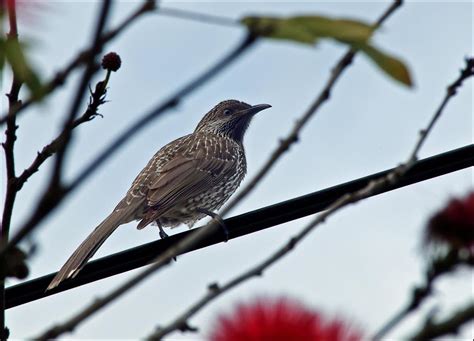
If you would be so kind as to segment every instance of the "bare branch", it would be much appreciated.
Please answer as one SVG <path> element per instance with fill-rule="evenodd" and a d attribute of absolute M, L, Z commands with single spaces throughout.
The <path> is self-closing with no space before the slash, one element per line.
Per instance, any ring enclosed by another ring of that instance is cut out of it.
<path fill-rule="evenodd" d="M 61 188 L 61 181 L 64 159 L 72 136 L 73 124 L 80 106 L 86 90 L 89 84 L 91 77 L 94 75 L 98 68 L 95 62 L 96 56 L 101 53 L 103 46 L 101 42 L 101 36 L 105 26 L 112 4 L 112 0 L 103 0 L 101 9 L 92 42 L 92 47 L 90 55 L 86 62 L 86 67 L 77 89 L 68 114 L 64 121 L 62 132 L 63 137 L 62 142 L 58 147 L 56 154 L 53 172 L 50 181 L 48 192 L 55 189 L 57 187 Z"/>
<path fill-rule="evenodd" d="M 19 106 L 20 102 L 18 98 L 22 83 L 16 72 L 12 67 L 13 73 L 13 78 L 10 91 L 7 95 L 9 101 L 9 105 L 8 109 L 9 113 L 8 119 L 6 120 L 7 126 L 5 133 L 6 136 L 5 141 L 2 145 L 5 153 L 7 181 L 7 188 L 2 216 L 1 231 L 1 240 L 0 245 L 7 245 L 8 241 L 12 214 L 17 191 L 15 168 L 15 162 L 14 147 L 16 139 L 16 131 L 18 127 L 16 124 L 15 108 Z M 16 15 L 16 0 L 11 0 L 4 4 L 7 8 L 9 20 L 9 32 L 6 39 L 18 42 L 18 31 Z M 5 326 L 5 278 L 0 278 L 0 336 L 1 340 L 6 340 L 9 334 L 8 330 Z M 0 257 L 0 262 L 2 267 L 6 267 L 6 257 Z"/>
<path fill-rule="evenodd" d="M 164 327 L 159 328 L 146 339 L 151 340 L 160 340 L 166 335 L 176 330 L 181 326 L 188 323 L 188 319 L 203 307 L 213 300 L 227 291 L 251 278 L 261 276 L 266 269 L 288 254 L 312 231 L 329 217 L 341 209 L 353 203 L 355 203 L 388 187 L 401 180 L 406 172 L 411 169 L 416 162 L 417 152 L 426 139 L 429 133 L 434 127 L 431 120 L 426 129 L 424 134 L 420 134 L 416 144 L 407 161 L 396 168 L 385 176 L 370 182 L 366 187 L 351 193 L 346 194 L 329 206 L 326 211 L 320 214 L 297 234 L 262 262 L 237 276 L 224 285 L 213 284 L 205 295 L 169 324 Z M 434 117 L 438 117 L 448 102 L 456 93 L 448 90 L 446 96 L 439 109 L 435 112 Z M 462 73 L 459 79 L 466 79 Z M 471 60 L 466 63 L 469 69 Z M 458 84 L 461 85 L 462 81 Z"/>
<path fill-rule="evenodd" d="M 447 87 L 446 94 L 442 102 L 430 121 L 426 129 L 419 131 L 419 138 L 409 158 L 408 163 L 415 163 L 417 159 L 417 155 L 425 140 L 428 134 L 432 129 L 434 125 L 441 115 L 445 107 L 451 98 L 456 95 L 457 91 L 465 80 L 474 75 L 474 58 L 467 58 L 465 61 L 466 65 L 461 71 L 459 76 L 452 84 Z M 434 274 L 427 273 L 426 282 L 425 286 L 417 289 L 413 293 L 411 300 L 405 307 L 388 321 L 385 324 L 374 336 L 374 340 L 380 339 L 411 313 L 419 307 L 423 301 L 431 292 L 432 283 L 438 275 L 443 273 L 432 272 Z"/>
<path fill-rule="evenodd" d="M 409 160 L 416 160 L 417 155 L 425 140 L 425 138 L 428 133 L 432 128 L 441 115 L 444 108 L 452 96 L 456 95 L 457 91 L 464 81 L 468 78 L 474 75 L 474 57 L 470 58 L 466 58 L 465 62 L 466 64 L 462 70 L 458 79 L 448 86 L 446 95 L 443 101 L 429 123 L 426 129 L 419 131 L 420 138 L 411 155 Z"/>
<path fill-rule="evenodd" d="M 427 319 L 425 324 L 422 329 L 415 333 L 409 340 L 414 340 L 418 341 L 427 340 L 432 340 L 436 338 L 441 336 L 453 334 L 457 334 L 461 326 L 470 321 L 474 320 L 474 304 L 471 303 L 464 308 L 456 312 L 450 317 L 438 323 L 434 323 L 431 318 Z"/>
<path fill-rule="evenodd" d="M 6 117 L 7 126 L 6 133 L 6 139 L 3 145 L 6 157 L 7 177 L 8 182 L 4 208 L 2 216 L 2 237 L 0 245 L 3 250 L 7 248 L 12 213 L 17 192 L 21 189 L 24 183 L 38 168 L 44 161 L 55 152 L 59 152 L 59 156 L 57 160 L 55 170 L 45 197 L 61 192 L 60 175 L 62 163 L 71 134 L 72 129 L 82 122 L 90 113 L 86 112 L 81 118 L 75 119 L 76 113 L 79 107 L 85 89 L 92 75 L 96 69 L 94 61 L 94 57 L 100 50 L 99 40 L 101 36 L 110 7 L 111 1 L 109 0 L 103 2 L 103 7 L 99 17 L 93 48 L 92 48 L 82 82 L 77 91 L 76 96 L 67 119 L 65 121 L 64 128 L 59 137 L 55 139 L 52 143 L 44 148 L 42 152 L 38 154 L 31 167 L 24 172 L 17 178 L 15 174 L 14 155 L 14 145 L 16 138 L 15 132 L 17 128 L 16 121 L 18 110 L 22 103 L 18 100 L 19 92 L 22 84 L 14 70 L 12 85 L 9 95 L 9 111 Z M 7 2 L 10 26 L 10 31 L 8 35 L 8 39 L 18 41 L 18 33 L 16 17 L 16 1 L 12 0 Z M 2 279 L 0 290 L 0 316 L 1 338 L 6 339 L 8 334 L 4 332 L 5 318 L 4 312 L 5 310 L 5 284 Z M 2 263 L 6 260 L 7 252 L 2 252 L 0 259 Z M 96 108 L 88 106 L 92 110 Z"/>
<path fill-rule="evenodd" d="M 2 230 L 2 244 L 6 243 L 8 240 L 9 231 L 12 212 L 17 190 L 16 185 L 14 146 L 16 139 L 16 131 L 18 127 L 16 124 L 16 115 L 14 113 L 15 108 L 21 103 L 18 98 L 22 83 L 17 75 L 13 70 L 13 78 L 10 91 L 7 95 L 9 102 L 9 116 L 7 122 L 7 127 L 5 133 L 6 136 L 5 141 L 2 145 L 5 153 L 7 184 L 7 190 L 5 200 L 1 226 Z M 16 17 L 16 1 L 8 1 L 7 7 L 10 26 L 10 30 L 8 34 L 8 39 L 18 41 L 18 33 Z"/>
<path fill-rule="evenodd" d="M 56 153 L 64 142 L 65 131 L 63 131 L 51 142 L 42 148 L 28 168 L 27 168 L 18 176 L 16 181 L 17 191 L 21 189 L 24 184 L 32 175 L 38 171 L 40 166 L 50 157 Z M 94 91 L 90 90 L 90 97 L 88 106 L 84 113 L 79 117 L 75 119 L 71 125 L 71 129 L 73 129 L 80 125 L 93 119 L 98 116 L 102 116 L 98 112 L 99 106 L 105 103 L 106 89 L 103 85 L 104 81 L 100 81 L 96 86 Z"/>
<path fill-rule="evenodd" d="M 440 276 L 453 271 L 459 266 L 464 265 L 474 266 L 474 257 L 472 256 L 468 258 L 460 258 L 457 251 L 453 250 L 452 252 L 441 258 L 434 261 L 427 270 L 425 274 L 425 282 L 424 284 L 413 289 L 410 300 L 403 309 L 387 321 L 375 334 L 372 339 L 375 340 L 380 340 L 411 313 L 421 306 L 422 303 L 432 294 L 434 283 Z"/>
<path fill-rule="evenodd" d="M 78 87 L 70 109 L 63 124 L 63 130 L 56 140 L 39 154 L 29 169 L 22 175 L 22 185 L 27 179 L 47 157 L 52 156 L 49 154 L 52 150 L 56 153 L 56 157 L 53 172 L 50 178 L 49 184 L 40 199 L 30 221 L 31 228 L 41 221 L 62 199 L 66 194 L 67 191 L 61 179 L 63 163 L 67 148 L 72 137 L 72 131 L 91 111 L 87 111 L 81 118 L 76 119 L 77 112 L 92 75 L 97 71 L 98 67 L 95 62 L 96 55 L 100 53 L 103 47 L 101 40 L 102 35 L 112 2 L 111 0 L 105 0 L 102 5 L 97 21 L 97 26 L 93 38 L 93 42 L 91 50 L 89 54 L 85 71 Z M 0 258 L 7 251 L 17 245 L 26 235 L 29 230 L 25 229 L 21 229 L 13 237 L 7 245 L 1 245 L 0 252 Z M 90 104 L 88 109 L 91 109 Z"/>
<path fill-rule="evenodd" d="M 44 85 L 42 89 L 38 91 L 46 96 L 51 93 L 59 87 L 63 85 L 73 70 L 74 70 L 84 64 L 89 60 L 93 50 L 93 46 L 90 46 L 77 54 L 62 70 L 57 72 L 53 78 Z M 127 28 L 140 17 L 144 14 L 150 12 L 155 9 L 155 0 L 144 0 L 136 10 L 129 15 L 123 22 L 113 29 L 103 34 L 100 39 L 100 43 L 102 46 L 113 39 Z M 14 110 L 0 117 L 0 126 L 7 122 L 9 116 L 13 115 L 17 115 L 38 100 L 36 97 L 32 96 L 27 99 L 14 108 Z"/>

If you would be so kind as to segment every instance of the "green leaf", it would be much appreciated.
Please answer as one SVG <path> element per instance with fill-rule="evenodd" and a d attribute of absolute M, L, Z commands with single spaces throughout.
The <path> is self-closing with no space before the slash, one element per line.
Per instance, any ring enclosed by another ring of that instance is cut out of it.
<path fill-rule="evenodd" d="M 328 38 L 350 44 L 367 42 L 370 38 L 374 29 L 372 25 L 359 21 L 347 19 L 336 19 L 320 16 L 296 16 L 287 18 L 269 17 L 246 17 L 241 19 L 241 23 L 247 26 L 252 33 L 257 35 L 275 39 L 285 39 L 307 44 L 315 44 L 320 38 Z"/>
<path fill-rule="evenodd" d="M 287 19 L 282 19 L 267 17 L 246 17 L 241 20 L 242 25 L 243 24 L 254 34 L 275 39 L 279 39 L 290 40 L 311 45 L 315 43 L 317 39 L 314 35 L 298 26 L 299 25 L 286 25 L 284 21 Z"/>
<path fill-rule="evenodd" d="M 398 59 L 388 54 L 383 52 L 370 44 L 370 39 L 375 29 L 375 26 L 360 21 L 348 19 L 335 19 L 322 16 L 298 16 L 285 18 L 273 17 L 249 17 L 242 18 L 240 22 L 246 26 L 250 32 L 258 36 L 267 37 L 273 39 L 280 39 L 289 40 L 301 43 L 315 45 L 319 39 L 332 39 L 345 44 L 349 45 L 352 49 L 360 51 L 369 57 L 381 70 L 394 79 L 409 87 L 413 85 L 410 73 L 406 65 Z"/>
<path fill-rule="evenodd" d="M 40 92 L 42 87 L 38 76 L 31 66 L 28 62 L 26 57 L 23 51 L 23 47 L 17 40 L 11 39 L 7 39 L 4 44 L 3 52 L 6 60 L 11 67 L 15 75 L 18 77 L 20 81 L 25 83 L 25 84 L 31 92 L 33 96 L 41 96 Z"/>
<path fill-rule="evenodd" d="M 333 19 L 321 16 L 299 16 L 286 19 L 286 25 L 296 25 L 310 33 L 316 37 L 337 39 L 336 40 L 344 42 L 365 42 L 369 40 L 374 30 L 374 26 L 359 21 L 347 19 Z"/>
<path fill-rule="evenodd" d="M 367 56 L 382 70 L 388 75 L 395 80 L 411 88 L 413 85 L 412 79 L 409 71 L 406 65 L 400 60 L 396 58 L 385 53 L 371 45 L 367 44 L 362 44 L 356 47 Z"/>

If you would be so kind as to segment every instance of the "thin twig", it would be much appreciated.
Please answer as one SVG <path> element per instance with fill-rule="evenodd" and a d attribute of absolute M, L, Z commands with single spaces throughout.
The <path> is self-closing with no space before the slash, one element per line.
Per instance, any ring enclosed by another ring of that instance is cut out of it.
<path fill-rule="evenodd" d="M 15 174 L 14 159 L 14 147 L 16 126 L 17 108 L 22 104 L 17 100 L 21 84 L 14 72 L 11 91 L 8 95 L 9 101 L 9 111 L 7 118 L 6 140 L 3 145 L 5 150 L 7 171 L 7 190 L 2 218 L 2 237 L 0 245 L 3 250 L 7 248 L 12 213 L 16 195 L 30 176 L 35 172 L 44 161 L 54 153 L 60 152 L 51 181 L 42 200 L 46 198 L 49 203 L 50 197 L 61 193 L 60 173 L 63 159 L 69 141 L 71 137 L 71 131 L 85 120 L 90 119 L 100 103 L 100 95 L 97 104 L 93 101 L 86 112 L 79 119 L 75 117 L 85 89 L 92 75 L 96 69 L 94 61 L 95 55 L 100 52 L 99 40 L 103 30 L 110 7 L 111 1 L 107 0 L 103 4 L 99 18 L 92 51 L 81 84 L 78 88 L 75 99 L 60 135 L 40 152 L 30 167 L 17 178 Z M 0 287 L 0 336 L 2 340 L 8 338 L 8 333 L 5 328 L 5 284 L 3 278 Z M 9 1 L 8 6 L 10 25 L 10 32 L 7 39 L 18 39 L 15 8 L 15 1 Z M 1 263 L 6 260 L 6 251 L 0 255 Z"/>
<path fill-rule="evenodd" d="M 414 335 L 406 339 L 417 341 L 433 340 L 434 339 L 445 335 L 456 334 L 459 332 L 459 328 L 470 321 L 474 320 L 474 304 L 471 303 L 462 309 L 459 310 L 443 321 L 436 323 L 433 322 L 431 318 L 427 319 L 425 324 L 422 329 L 415 333 Z"/>
<path fill-rule="evenodd" d="M 466 66 L 461 71 L 460 75 L 447 89 L 446 94 L 441 104 L 430 121 L 426 129 L 419 131 L 420 136 L 415 147 L 410 156 L 410 162 L 416 162 L 418 153 L 424 142 L 427 135 L 441 115 L 448 102 L 457 92 L 458 88 L 462 85 L 463 81 L 472 76 L 474 76 L 474 58 L 466 58 Z M 415 291 L 412 296 L 411 301 L 399 312 L 394 316 L 375 334 L 374 338 L 375 340 L 380 339 L 418 307 L 430 293 L 432 282 L 436 277 L 436 276 L 429 280 L 428 279 L 424 288 L 421 288 L 419 292 Z"/>
<path fill-rule="evenodd" d="M 445 106 L 449 100 L 452 96 L 456 95 L 457 91 L 464 81 L 468 78 L 474 75 L 474 57 L 469 58 L 465 58 L 466 65 L 461 71 L 460 75 L 457 80 L 448 86 L 446 95 L 442 103 L 435 114 L 432 118 L 426 129 L 419 132 L 421 136 L 418 142 L 411 155 L 411 159 L 416 160 L 416 156 L 422 145 L 424 141 L 424 137 L 436 122 L 439 118 Z"/>
<path fill-rule="evenodd" d="M 95 61 L 97 55 L 101 53 L 104 45 L 101 42 L 101 37 L 109 15 L 112 4 L 112 0 L 104 0 L 98 17 L 95 32 L 92 41 L 92 46 L 90 55 L 86 62 L 86 66 L 72 102 L 69 112 L 64 121 L 62 132 L 63 136 L 57 150 L 55 158 L 54 166 L 49 186 L 47 192 L 54 191 L 56 188 L 61 187 L 64 160 L 73 135 L 74 122 L 87 89 L 91 78 L 94 75 L 98 68 Z"/>
<path fill-rule="evenodd" d="M 333 87 L 345 70 L 352 62 L 356 52 L 350 48 L 348 50 L 333 68 L 330 76 L 323 89 L 315 100 L 301 117 L 297 119 L 293 128 L 285 138 L 281 139 L 277 147 L 273 152 L 270 157 L 248 184 L 234 196 L 224 208 L 220 214 L 224 215 L 228 213 L 236 207 L 237 203 L 247 196 L 256 186 L 269 172 L 284 153 L 288 151 L 292 145 L 298 141 L 299 134 L 311 118 L 315 116 L 320 107 L 329 99 Z M 378 28 L 394 11 L 402 5 L 402 0 L 395 0 L 374 24 L 374 28 Z"/>
<path fill-rule="evenodd" d="M 7 127 L 5 133 L 6 136 L 5 141 L 2 145 L 5 153 L 7 184 L 7 188 L 2 219 L 1 232 L 2 243 L 6 243 L 8 239 L 11 217 L 17 190 L 16 185 L 14 146 L 16 139 L 16 131 L 18 127 L 16 124 L 16 115 L 12 114 L 8 116 Z M 7 95 L 9 102 L 9 113 L 14 112 L 14 108 L 21 104 L 18 98 L 22 83 L 17 74 L 14 72 L 10 91 Z M 7 6 L 10 25 L 10 30 L 8 34 L 8 39 L 11 40 L 18 41 L 18 33 L 16 17 L 16 5 L 15 1 L 9 1 Z"/>
<path fill-rule="evenodd" d="M 198 22 L 231 27 L 242 26 L 239 22 L 231 18 L 220 16 L 212 15 L 174 8 L 168 8 L 160 6 L 156 14 L 163 15 L 183 19 L 190 20 Z"/>
<path fill-rule="evenodd" d="M 1 240 L 0 245 L 7 245 L 8 241 L 12 215 L 17 192 L 15 166 L 15 162 L 14 147 L 16 139 L 16 131 L 18 127 L 16 124 L 16 115 L 12 114 L 21 103 L 18 98 L 22 83 L 14 69 L 12 67 L 13 73 L 13 78 L 10 91 L 7 95 L 9 103 L 8 109 L 9 113 L 7 121 L 7 127 L 5 133 L 5 142 L 2 144 L 5 154 L 7 182 L 7 186 L 2 216 L 1 231 Z M 16 13 L 16 0 L 11 0 L 6 2 L 9 21 L 9 32 L 6 39 L 13 41 L 18 42 L 18 31 Z M 0 340 L 7 340 L 9 332 L 5 325 L 5 279 L 0 277 Z M 0 257 L 0 263 L 2 263 L 2 267 L 6 268 L 3 263 L 6 262 L 6 257 Z"/>
<path fill-rule="evenodd" d="M 372 181 L 365 187 L 360 190 L 344 195 L 328 207 L 326 211 L 320 214 L 297 234 L 262 262 L 237 276 L 224 285 L 220 286 L 216 283 L 210 285 L 206 294 L 174 320 L 164 327 L 160 327 L 147 338 L 149 340 L 159 340 L 173 331 L 185 328 L 188 324 L 188 319 L 210 302 L 227 291 L 247 280 L 262 275 L 266 269 L 288 254 L 312 231 L 329 217 L 341 209 L 351 204 L 359 201 L 399 181 L 403 176 L 416 162 L 416 154 L 414 158 L 411 150 L 408 160 L 383 177 Z M 434 127 L 431 120 L 424 133 L 420 135 L 413 150 L 417 152 L 426 139 L 429 133 Z M 444 108 L 448 101 L 444 99 L 440 107 L 433 116 L 438 118 Z M 448 91 L 446 95 L 449 100 L 454 96 L 455 92 Z M 471 60 L 467 60 L 467 68 L 469 68 Z M 461 85 L 462 81 L 458 83 L 457 87 Z"/>
<path fill-rule="evenodd" d="M 88 85 L 91 78 L 98 68 L 95 62 L 95 56 L 102 51 L 103 45 L 101 42 L 102 35 L 112 2 L 111 0 L 105 0 L 102 5 L 98 18 L 93 40 L 91 51 L 83 76 L 77 89 L 70 109 L 63 124 L 63 129 L 58 138 L 41 152 L 33 162 L 31 169 L 27 169 L 22 175 L 21 186 L 28 178 L 45 159 L 50 156 L 49 154 L 52 150 L 56 155 L 53 171 L 47 187 L 37 205 L 31 218 L 30 223 L 31 229 L 43 219 L 63 198 L 66 194 L 67 190 L 61 179 L 64 158 L 70 141 L 72 137 L 72 131 L 84 117 L 76 119 L 77 112 Z M 0 252 L 0 257 L 20 242 L 26 235 L 27 229 L 22 228 L 13 236 L 7 245 L 1 245 Z M 90 114 L 87 110 L 85 115 Z"/>
<path fill-rule="evenodd" d="M 17 177 L 16 184 L 18 192 L 32 175 L 38 171 L 40 166 L 50 157 L 58 151 L 60 145 L 64 144 L 64 131 L 62 131 L 54 140 L 42 148 L 28 168 L 27 168 Z M 98 112 L 99 106 L 105 103 L 106 89 L 99 85 L 104 81 L 98 83 L 93 92 L 91 91 L 89 103 L 88 107 L 82 115 L 74 120 L 70 127 L 73 129 L 80 125 L 93 119 L 98 116 L 102 116 Z"/>
<path fill-rule="evenodd" d="M 78 53 L 62 70 L 57 72 L 54 77 L 43 86 L 38 92 L 45 96 L 51 93 L 59 87 L 63 85 L 68 77 L 74 70 L 87 62 L 91 56 L 93 47 L 90 46 Z M 100 39 L 100 44 L 104 45 L 121 33 L 140 17 L 144 14 L 153 11 L 155 8 L 155 0 L 144 0 L 137 9 L 128 16 L 123 22 L 113 29 L 103 34 Z M 12 115 L 16 116 L 32 104 L 38 101 L 38 97 L 31 96 L 20 104 L 14 108 L 14 110 L 0 117 L 0 126 L 7 122 L 8 117 Z"/>
<path fill-rule="evenodd" d="M 458 250 L 453 250 L 444 257 L 434 260 L 433 262 L 427 270 L 425 276 L 424 284 L 416 287 L 412 291 L 410 300 L 403 309 L 402 309 L 385 323 L 375 334 L 371 340 L 380 340 L 389 332 L 412 312 L 415 311 L 432 293 L 435 280 L 445 274 L 454 271 L 458 266 L 465 265 L 474 266 L 474 257 L 460 258 Z"/>

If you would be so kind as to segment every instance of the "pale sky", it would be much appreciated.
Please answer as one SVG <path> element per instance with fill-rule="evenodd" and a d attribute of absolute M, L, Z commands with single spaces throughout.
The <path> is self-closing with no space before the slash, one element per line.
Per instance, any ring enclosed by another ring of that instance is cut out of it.
<path fill-rule="evenodd" d="M 336 85 L 331 98 L 304 129 L 300 140 L 250 196 L 231 215 L 242 213 L 312 192 L 395 166 L 407 157 L 416 140 L 418 130 L 425 126 L 444 95 L 445 87 L 456 78 L 466 56 L 473 54 L 473 2 L 408 1 L 386 23 L 374 38 L 377 46 L 403 59 L 409 66 L 415 82 L 414 89 L 407 89 L 388 78 L 363 56 L 358 57 Z M 341 211 L 308 237 L 296 250 L 269 270 L 262 278 L 252 279 L 218 299 L 189 321 L 202 331 L 197 334 L 173 334 L 169 339 L 203 339 L 219 312 L 230 311 L 236 302 L 249 301 L 260 295 L 293 297 L 330 315 L 341 314 L 363 328 L 369 336 L 402 307 L 409 297 L 411 288 L 421 280 L 425 262 L 420 246 L 423 227 L 429 216 L 454 196 L 463 195 L 473 188 L 473 169 L 468 169 L 375 197 Z M 73 251 L 124 195 L 135 176 L 158 149 L 171 140 L 191 132 L 204 113 L 221 100 L 235 98 L 252 104 L 269 103 L 274 107 L 259 114 L 252 123 L 245 139 L 249 180 L 324 86 L 331 68 L 345 51 L 345 46 L 325 41 L 315 48 L 282 41 L 262 40 L 235 63 L 181 103 L 177 109 L 151 124 L 109 161 L 41 225 L 34 237 L 39 250 L 30 263 L 30 279 L 58 270 Z M 112 76 L 106 104 L 99 111 L 105 116 L 80 126 L 67 165 L 67 177 L 72 177 L 126 126 L 232 49 L 246 33 L 242 27 L 225 27 L 149 14 L 105 48 L 122 56 L 122 68 Z M 308 217 L 179 257 L 177 262 L 149 279 L 65 337 L 74 339 L 143 338 L 158 325 L 167 323 L 201 296 L 211 282 L 223 283 L 266 257 L 303 227 L 313 217 Z M 37 15 L 20 17 L 19 30 L 31 43 L 31 52 L 35 63 L 46 79 L 88 43 L 98 8 L 97 2 L 45 1 Z M 163 6 L 190 10 L 238 19 L 246 14 L 275 15 L 314 14 L 353 18 L 372 22 L 388 7 L 388 2 L 327 1 L 323 2 L 236 2 L 164 1 Z M 46 327 L 71 315 L 95 298 L 101 296 L 136 274 L 135 270 L 6 311 L 12 338 L 18 339 L 36 336 Z M 42 105 L 24 114 L 19 120 L 17 151 L 17 171 L 27 167 L 39 149 L 56 135 L 80 74 L 76 72 L 64 87 Z M 420 154 L 425 157 L 473 143 L 473 80 L 467 82 L 448 106 Z M 418 322 L 434 307 L 439 307 L 440 318 L 473 298 L 472 273 L 464 269 L 437 282 L 435 295 L 427 301 L 419 312 L 405 321 L 388 336 L 395 340 L 405 338 L 417 330 Z M 150 227 L 138 232 L 132 222 L 118 229 L 96 254 L 95 258 L 158 239 L 158 229 Z M 13 218 L 13 230 L 21 224 L 45 185 L 49 161 L 25 186 L 18 197 Z M 117 23 L 136 7 L 137 2 L 117 2 L 110 24 Z M 461 338 L 472 339 L 474 333 L 472 325 L 463 329 Z"/>

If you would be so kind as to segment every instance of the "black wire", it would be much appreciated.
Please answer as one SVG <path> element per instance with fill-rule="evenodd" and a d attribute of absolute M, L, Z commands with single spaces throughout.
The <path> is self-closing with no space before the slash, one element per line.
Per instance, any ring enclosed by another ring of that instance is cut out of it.
<path fill-rule="evenodd" d="M 187 231 L 171 236 L 164 240 L 155 241 L 92 261 L 86 265 L 76 278 L 67 281 L 51 291 L 45 292 L 46 287 L 57 273 L 47 275 L 6 288 L 6 309 L 17 306 L 76 287 L 121 273 L 132 270 L 145 265 L 162 253 L 171 245 L 186 237 L 192 231 Z M 229 232 L 229 240 L 277 225 L 320 212 L 345 193 L 352 192 L 364 187 L 372 180 L 384 176 L 393 169 L 384 171 L 335 186 L 230 218 L 225 220 L 225 224 Z M 460 170 L 465 168 L 474 166 L 474 143 L 464 147 L 418 161 L 414 167 L 396 184 L 375 195 Z M 224 241 L 225 237 L 224 232 L 220 230 L 194 247 L 191 251 L 212 245 Z"/>

